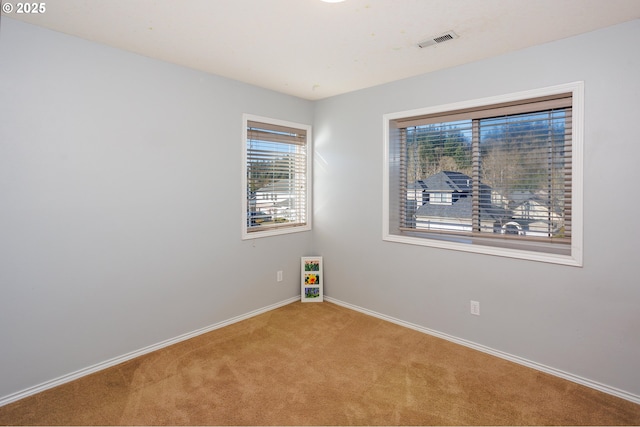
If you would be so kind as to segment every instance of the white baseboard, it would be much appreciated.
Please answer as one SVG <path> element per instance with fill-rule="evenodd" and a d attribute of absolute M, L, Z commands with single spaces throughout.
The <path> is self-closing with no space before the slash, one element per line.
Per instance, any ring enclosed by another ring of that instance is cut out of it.
<path fill-rule="evenodd" d="M 38 393 L 105 369 L 135 358 L 203 334 L 241 321 L 300 300 L 300 295 L 288 299 L 215 324 L 161 342 L 94 365 L 57 378 L 9 395 L 0 398 L 0 407 L 5 405 Z"/>
<path fill-rule="evenodd" d="M 640 396 L 584 378 L 516 356 L 424 327 L 369 310 L 325 295 L 325 301 L 396 324 L 461 345 L 525 366 L 568 380 L 635 403 L 640 405 Z M 0 398 L 0 407 L 5 405 L 85 376 L 166 347 L 203 334 L 241 321 L 300 300 L 300 295 L 288 299 L 218 323 L 179 336 L 106 361 L 80 370 Z"/>
<path fill-rule="evenodd" d="M 328 302 L 356 311 L 433 336 L 489 354 L 557 377 L 592 388 L 597 390 L 635 403 L 640 405 L 640 396 L 594 381 L 560 370 L 532 361 L 497 350 L 469 341 L 398 319 L 329 297 L 325 295 L 324 299 Z"/>

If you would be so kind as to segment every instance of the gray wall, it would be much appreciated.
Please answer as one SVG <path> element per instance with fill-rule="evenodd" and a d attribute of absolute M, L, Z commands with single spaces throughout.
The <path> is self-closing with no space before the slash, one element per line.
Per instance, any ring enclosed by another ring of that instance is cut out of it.
<path fill-rule="evenodd" d="M 315 215 L 314 247 L 325 257 L 325 293 L 335 299 L 460 338 L 640 396 L 640 280 L 638 276 L 638 225 L 639 198 L 634 194 L 640 180 L 640 145 L 637 132 L 628 129 L 638 122 L 640 91 L 640 20 L 498 57 L 320 101 L 316 104 L 315 132 L 316 136 Z M 400 244 L 382 241 L 382 114 L 550 86 L 581 80 L 585 81 L 584 198 L 584 268 L 580 268 Z M 481 317 L 469 315 L 469 300 L 481 302 Z M 424 55 L 437 55 L 437 49 Z"/>
<path fill-rule="evenodd" d="M 241 242 L 241 156 L 242 112 L 310 124 L 313 119 L 313 103 L 77 39 L 3 17 L 0 40 L 0 398 L 144 347 L 292 298 L 299 294 L 299 256 L 310 254 L 312 232 Z M 284 270 L 284 282 L 276 283 L 276 270 Z"/>

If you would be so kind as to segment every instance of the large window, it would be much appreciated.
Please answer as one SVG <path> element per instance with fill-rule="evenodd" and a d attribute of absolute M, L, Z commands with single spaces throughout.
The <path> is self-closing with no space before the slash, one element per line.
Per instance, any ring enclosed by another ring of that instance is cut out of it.
<path fill-rule="evenodd" d="M 310 214 L 311 154 L 311 126 L 248 115 L 244 115 L 243 122 L 244 131 L 243 158 L 243 190 L 245 194 L 243 201 L 243 239 L 259 237 L 307 230 L 311 229 Z"/>
<path fill-rule="evenodd" d="M 582 83 L 576 83 L 546 89 L 408 112 L 385 115 L 384 240 L 573 265 L 582 265 Z"/>

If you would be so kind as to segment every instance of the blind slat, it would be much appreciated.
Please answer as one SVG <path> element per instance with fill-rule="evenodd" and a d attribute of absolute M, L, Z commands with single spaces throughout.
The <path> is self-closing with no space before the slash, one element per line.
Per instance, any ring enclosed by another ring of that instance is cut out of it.
<path fill-rule="evenodd" d="M 572 104 L 572 97 L 571 93 L 566 93 L 533 99 L 496 104 L 472 108 L 449 111 L 395 120 L 398 129 L 437 123 L 452 122 L 471 119 L 488 118 L 504 115 L 513 115 L 530 112 L 554 109 L 570 108 Z"/>

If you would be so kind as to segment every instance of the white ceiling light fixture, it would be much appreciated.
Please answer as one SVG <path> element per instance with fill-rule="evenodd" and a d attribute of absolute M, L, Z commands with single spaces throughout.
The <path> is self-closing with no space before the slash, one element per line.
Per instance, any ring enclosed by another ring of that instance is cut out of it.
<path fill-rule="evenodd" d="M 330 3 L 337 3 L 345 1 L 346 0 L 322 0 L 323 2 Z"/>

